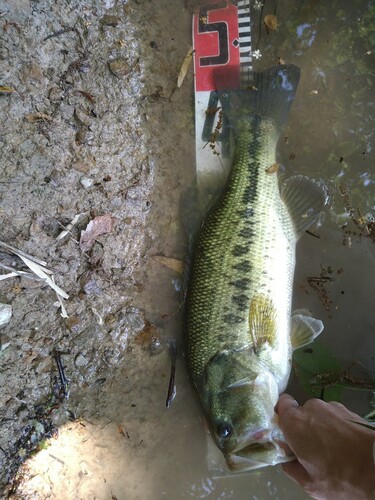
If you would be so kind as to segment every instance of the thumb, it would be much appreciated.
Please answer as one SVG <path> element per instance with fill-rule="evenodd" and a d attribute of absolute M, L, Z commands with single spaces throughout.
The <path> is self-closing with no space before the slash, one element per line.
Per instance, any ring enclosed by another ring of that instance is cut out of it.
<path fill-rule="evenodd" d="M 289 414 L 299 408 L 299 405 L 295 399 L 290 395 L 286 393 L 285 393 L 280 396 L 277 404 L 275 410 L 276 412 L 279 416 L 281 418 L 287 416 L 284 414 Z"/>
<path fill-rule="evenodd" d="M 310 476 L 304 467 L 298 462 L 290 462 L 286 463 L 283 463 L 282 466 L 284 473 L 303 488 L 305 489 L 311 481 Z"/>

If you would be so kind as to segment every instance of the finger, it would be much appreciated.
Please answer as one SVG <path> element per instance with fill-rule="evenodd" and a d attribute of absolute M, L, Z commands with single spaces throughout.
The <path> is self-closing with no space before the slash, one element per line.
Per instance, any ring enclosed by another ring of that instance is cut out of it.
<path fill-rule="evenodd" d="M 327 408 L 328 404 L 324 401 L 322 399 L 316 398 L 312 398 L 308 400 L 303 404 L 303 406 L 304 410 L 308 410 L 310 412 L 322 411 L 322 410 Z"/>
<path fill-rule="evenodd" d="M 338 402 L 334 401 L 327 403 L 327 404 L 331 410 L 335 413 L 335 415 L 339 416 L 345 419 L 351 419 L 360 422 L 364 421 L 363 420 L 360 416 L 355 413 L 354 413 L 347 408 L 342 404 Z"/>
<path fill-rule="evenodd" d="M 285 393 L 280 396 L 277 404 L 275 410 L 278 414 L 280 417 L 286 413 L 288 413 L 293 410 L 298 408 L 299 406 L 298 402 L 290 395 L 286 393 Z"/>
<path fill-rule="evenodd" d="M 288 462 L 282 464 L 282 468 L 286 475 L 298 484 L 304 488 L 306 488 L 309 483 L 311 479 L 308 473 L 304 467 L 298 462 Z"/>
<path fill-rule="evenodd" d="M 291 457 L 295 456 L 294 452 L 286 442 L 281 440 L 282 439 L 277 439 L 276 441 L 277 443 L 284 452 L 287 457 Z"/>

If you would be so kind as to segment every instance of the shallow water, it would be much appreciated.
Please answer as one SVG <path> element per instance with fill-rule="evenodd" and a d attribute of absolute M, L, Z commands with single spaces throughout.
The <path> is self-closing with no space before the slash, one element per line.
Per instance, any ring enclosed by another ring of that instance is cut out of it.
<path fill-rule="evenodd" d="M 355 234 L 345 235 L 341 225 L 348 220 L 343 197 L 338 190 L 339 183 L 350 188 L 352 206 L 366 215 L 375 215 L 374 143 L 373 80 L 375 68 L 375 2 L 346 2 L 297 1 L 278 2 L 276 12 L 280 25 L 278 32 L 268 35 L 262 30 L 258 47 L 263 57 L 253 66 L 263 69 L 276 62 L 278 57 L 301 67 L 302 77 L 288 123 L 277 147 L 282 172 L 287 176 L 297 173 L 323 178 L 331 185 L 333 204 L 317 231 L 320 237 L 304 236 L 298 245 L 294 300 L 294 308 L 308 308 L 326 324 L 322 339 L 346 366 L 360 359 L 368 371 L 373 368 L 375 355 L 374 328 L 375 267 L 374 242 L 368 237 L 360 236 L 358 227 L 349 226 Z M 59 437 L 29 462 L 29 473 L 20 486 L 23 498 L 113 498 L 134 500 L 195 498 L 276 499 L 303 499 L 309 497 L 276 467 L 238 476 L 227 476 L 221 453 L 209 444 L 199 404 L 189 382 L 183 361 L 179 360 L 177 366 L 177 395 L 171 409 L 164 409 L 170 362 L 166 347 L 159 354 L 151 356 L 148 350 L 129 351 L 131 366 L 124 360 L 108 387 L 93 389 L 84 396 L 95 400 L 96 412 L 91 421 L 87 416 L 62 428 Z M 146 288 L 142 295 L 142 308 L 164 346 L 168 338 L 182 338 L 181 275 L 157 263 L 150 256 L 160 254 L 182 260 L 187 249 L 180 208 L 180 196 L 192 181 L 194 174 L 194 144 L 191 87 L 191 74 L 185 83 L 184 94 L 162 102 L 148 123 L 149 142 L 154 149 L 155 184 L 144 252 L 146 259 L 141 272 Z M 182 10 L 182 2 L 159 1 L 159 9 L 169 13 L 164 16 L 152 11 L 159 30 L 168 30 L 159 37 L 163 44 L 178 34 L 180 44 L 189 47 L 190 15 Z M 331 303 L 329 312 L 309 284 L 306 277 L 320 275 L 321 267 L 333 269 L 333 281 L 326 286 Z M 345 393 L 345 401 L 354 411 L 368 411 L 368 392 Z M 275 3 L 265 2 L 264 14 L 273 13 Z M 293 381 L 293 389 L 300 399 L 307 397 Z M 169 28 L 174 18 L 183 26 L 173 30 Z M 254 25 L 255 41 L 259 35 L 258 20 Z"/>
<path fill-rule="evenodd" d="M 267 36 L 262 29 L 259 45 L 262 57 L 254 69 L 263 69 L 276 62 L 278 56 L 301 67 L 302 76 L 289 120 L 280 140 L 278 151 L 281 169 L 286 176 L 300 173 L 313 177 L 322 177 L 331 187 L 332 207 L 318 230 L 320 239 L 305 235 L 298 245 L 295 283 L 294 308 L 309 308 L 315 317 L 321 318 L 326 325 L 321 339 L 334 352 L 345 367 L 360 359 L 374 330 L 375 322 L 370 312 L 374 304 L 374 241 L 354 234 L 348 242 L 338 223 L 343 224 L 347 218 L 338 185 L 347 186 L 352 194 L 352 206 L 371 216 L 375 215 L 373 106 L 371 102 L 375 67 L 374 54 L 374 40 L 359 37 L 358 32 L 369 4 L 363 1 L 362 8 L 349 2 L 335 2 L 325 5 L 321 2 L 279 2 L 277 8 L 280 27 L 277 33 Z M 242 476 L 218 477 L 209 468 L 202 426 L 199 422 L 200 412 L 199 407 L 193 412 L 198 426 L 193 434 L 188 434 L 189 450 L 177 462 L 183 462 L 185 487 L 177 487 L 167 494 L 176 498 L 194 497 L 227 498 L 303 498 L 308 497 L 276 468 L 270 468 Z M 328 312 L 318 296 L 307 283 L 307 276 L 319 276 L 322 268 L 333 268 L 335 280 L 327 286 L 327 293 L 332 303 Z M 345 403 L 358 412 L 368 411 L 368 393 L 347 391 L 344 396 Z M 185 407 L 192 411 L 191 404 L 196 404 L 187 387 L 188 395 L 184 401 L 179 393 L 171 413 Z M 368 371 L 374 363 L 374 340 L 368 347 L 372 353 L 363 361 Z M 301 399 L 307 396 L 294 383 L 292 387 Z M 273 12 L 274 4 L 266 2 L 264 14 Z M 177 438 L 173 438 L 168 450 L 175 450 Z M 182 425 L 179 417 L 170 430 Z M 225 470 L 220 455 L 216 452 L 216 459 Z M 177 390 L 182 391 L 181 370 Z M 170 470 L 172 478 L 178 471 Z M 184 444 L 177 441 L 177 449 Z M 258 33 L 258 22 L 253 29 Z M 372 16 L 375 7 L 372 2 Z"/>

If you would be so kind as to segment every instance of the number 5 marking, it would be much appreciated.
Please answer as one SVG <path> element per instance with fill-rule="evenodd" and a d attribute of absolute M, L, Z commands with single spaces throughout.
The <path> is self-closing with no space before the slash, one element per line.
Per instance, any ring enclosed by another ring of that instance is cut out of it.
<path fill-rule="evenodd" d="M 218 32 L 218 38 L 219 54 L 214 56 L 204 57 L 200 57 L 200 66 L 213 66 L 226 64 L 229 60 L 228 31 L 228 27 L 227 23 L 223 21 L 210 23 L 207 22 L 208 16 L 208 12 L 212 10 L 225 8 L 227 5 L 227 1 L 222 1 L 212 6 L 202 7 L 199 14 L 199 22 L 198 33 Z"/>

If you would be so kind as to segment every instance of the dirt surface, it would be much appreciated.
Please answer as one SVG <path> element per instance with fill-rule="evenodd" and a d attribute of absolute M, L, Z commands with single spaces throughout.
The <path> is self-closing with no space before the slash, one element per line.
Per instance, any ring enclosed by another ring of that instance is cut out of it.
<path fill-rule="evenodd" d="M 10 322 L 1 328 L 0 462 L 1 486 L 5 494 L 17 489 L 12 483 L 17 468 L 31 452 L 41 448 L 40 441 L 51 435 L 66 421 L 82 418 L 92 422 L 119 414 L 115 401 L 122 401 L 124 393 L 142 392 L 142 375 L 165 372 L 160 384 L 165 390 L 160 395 L 164 404 L 169 362 L 168 355 L 151 356 L 164 350 L 167 333 L 163 326 L 170 311 L 159 311 L 157 301 L 152 304 L 154 270 L 161 266 L 149 256 L 174 251 L 180 259 L 183 249 L 176 250 L 176 240 L 181 241 L 181 227 L 177 215 L 182 177 L 191 175 L 181 158 L 193 167 L 191 155 L 193 135 L 193 116 L 186 111 L 191 108 L 191 71 L 183 88 L 174 92 L 179 68 L 189 47 L 190 17 L 183 8 L 184 1 L 174 2 L 173 11 L 151 1 L 61 2 L 36 2 L 25 0 L 2 1 L 0 11 L 0 85 L 8 87 L 0 95 L 2 123 L 0 134 L 0 240 L 44 261 L 54 274 L 56 282 L 70 297 L 63 301 L 69 318 L 63 318 L 55 292 L 43 282 L 23 277 L 14 277 L 0 281 L 0 303 L 11 304 L 13 312 Z M 98 221 L 99 216 L 110 217 L 110 228 L 85 246 L 81 238 L 90 221 Z M 1 249 L 1 262 L 24 271 L 30 270 L 11 252 Z M 134 413 L 137 401 L 128 396 L 120 418 Z M 60 239 L 56 238 L 77 214 L 81 214 L 71 231 Z M 65 386 L 58 370 L 58 362 L 69 382 Z M 177 285 L 169 287 L 169 295 L 177 298 Z M 165 280 L 170 283 L 171 271 L 165 270 Z M 176 112 L 189 120 L 175 120 Z M 171 188 L 166 192 L 162 188 L 166 180 Z M 152 394 L 152 384 L 148 384 L 147 395 Z M 123 381 L 114 388 L 113 379 Z M 131 439 L 139 441 L 129 429 Z M 160 324 L 158 329 L 148 318 Z"/>

